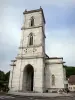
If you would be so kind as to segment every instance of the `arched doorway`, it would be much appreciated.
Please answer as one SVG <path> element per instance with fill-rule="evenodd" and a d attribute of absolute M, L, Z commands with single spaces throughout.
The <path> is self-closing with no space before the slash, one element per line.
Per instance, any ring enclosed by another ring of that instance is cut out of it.
<path fill-rule="evenodd" d="M 33 87 L 34 75 L 34 71 L 33 67 L 29 64 L 25 67 L 23 75 L 23 90 L 28 91 L 33 91 Z"/>

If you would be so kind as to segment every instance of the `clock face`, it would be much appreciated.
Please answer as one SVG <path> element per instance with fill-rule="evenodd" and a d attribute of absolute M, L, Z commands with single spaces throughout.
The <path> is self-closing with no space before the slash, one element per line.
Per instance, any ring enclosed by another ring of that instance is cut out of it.
<path fill-rule="evenodd" d="M 33 48 L 33 52 L 36 52 L 38 50 L 35 48 Z"/>
<path fill-rule="evenodd" d="M 27 53 L 34 53 L 38 50 L 35 48 L 27 48 L 29 49 L 24 49 L 24 53 L 26 54 Z"/>
<path fill-rule="evenodd" d="M 42 54 L 42 52 L 41 54 L 42 50 L 41 47 L 38 47 L 34 48 L 36 47 L 32 47 L 30 48 L 24 48 L 23 50 L 23 54 L 26 58 L 27 55 L 28 57 L 33 56 L 38 56 Z"/>
<path fill-rule="evenodd" d="M 25 48 L 24 53 L 27 53 L 27 49 L 26 50 Z"/>

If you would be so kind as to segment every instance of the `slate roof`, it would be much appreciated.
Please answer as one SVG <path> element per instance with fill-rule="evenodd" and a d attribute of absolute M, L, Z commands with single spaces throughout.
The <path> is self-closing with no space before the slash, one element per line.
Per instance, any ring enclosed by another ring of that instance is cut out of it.
<path fill-rule="evenodd" d="M 75 75 L 71 75 L 68 80 L 68 83 L 71 84 L 75 84 Z"/>

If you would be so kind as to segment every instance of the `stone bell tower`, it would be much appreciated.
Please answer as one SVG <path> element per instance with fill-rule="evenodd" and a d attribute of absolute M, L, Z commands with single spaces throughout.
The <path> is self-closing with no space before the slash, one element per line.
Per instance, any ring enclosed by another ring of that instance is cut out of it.
<path fill-rule="evenodd" d="M 22 30 L 21 39 L 19 50 L 17 57 L 16 56 L 15 66 L 11 65 L 13 66 L 13 69 L 11 73 L 10 72 L 10 76 L 9 87 L 11 91 L 23 91 L 28 92 L 26 91 L 42 92 L 44 91 L 44 74 L 45 60 L 44 62 L 45 58 L 45 20 L 43 10 L 42 8 L 38 9 L 29 11 L 26 10 L 23 12 L 24 16 L 24 20 L 23 27 L 20 29 Z"/>

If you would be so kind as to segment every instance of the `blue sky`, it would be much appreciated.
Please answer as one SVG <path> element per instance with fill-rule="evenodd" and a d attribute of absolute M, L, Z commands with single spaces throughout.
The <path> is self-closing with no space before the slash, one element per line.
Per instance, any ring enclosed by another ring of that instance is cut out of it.
<path fill-rule="evenodd" d="M 46 37 L 46 50 L 47 54 L 51 57 L 55 57 L 55 56 L 59 57 L 63 57 L 66 64 L 67 65 L 75 66 L 75 0 L 36 0 L 38 1 L 34 0 L 0 0 L 0 70 L 2 70 L 6 72 L 10 70 L 11 67 L 8 65 L 11 63 L 10 61 L 15 58 L 17 54 L 20 41 L 21 32 L 21 28 L 23 24 L 24 16 L 23 17 L 23 12 L 25 9 L 29 10 L 36 9 L 40 8 L 41 5 L 43 9 L 46 21 L 46 27 L 45 31 Z"/>

